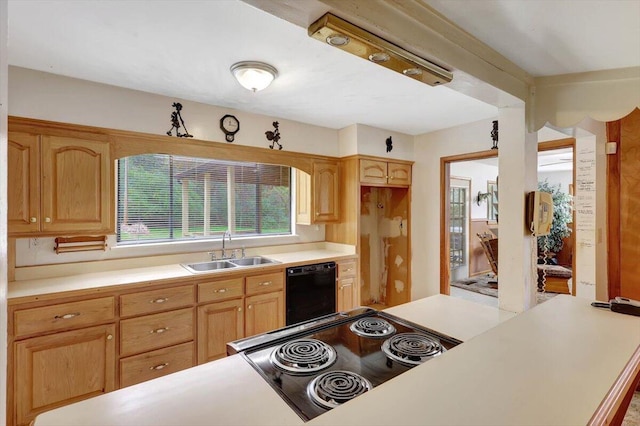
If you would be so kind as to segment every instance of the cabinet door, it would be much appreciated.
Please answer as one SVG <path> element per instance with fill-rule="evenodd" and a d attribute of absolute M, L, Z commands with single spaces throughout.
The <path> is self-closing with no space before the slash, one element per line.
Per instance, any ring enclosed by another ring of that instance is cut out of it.
<path fill-rule="evenodd" d="M 39 135 L 17 132 L 8 132 L 8 185 L 7 190 L 8 194 L 8 234 L 39 231 L 39 197 L 40 191 L 39 168 Z"/>
<path fill-rule="evenodd" d="M 388 162 L 388 183 L 394 185 L 411 185 L 411 164 L 403 164 Z"/>
<path fill-rule="evenodd" d="M 313 207 L 314 215 L 314 223 L 335 222 L 339 220 L 339 166 L 337 163 L 323 162 L 315 162 L 313 169 L 314 170 L 312 190 L 314 199 Z"/>
<path fill-rule="evenodd" d="M 381 184 L 387 184 L 387 164 L 385 161 L 367 160 L 362 159 L 360 162 L 360 183 Z"/>
<path fill-rule="evenodd" d="M 111 324 L 33 338 L 15 343 L 15 375 L 14 386 L 16 406 L 15 420 L 18 425 L 27 424 L 39 413 L 63 405 L 111 391 L 115 384 L 115 326 Z"/>
<path fill-rule="evenodd" d="M 107 232 L 113 231 L 111 190 L 112 186 L 112 166 L 110 158 L 110 146 L 108 142 L 53 136 L 42 136 L 42 211 L 43 221 L 41 229 L 46 232 L 71 231 L 80 232 L 94 231 Z"/>
<path fill-rule="evenodd" d="M 354 292 L 355 286 L 355 278 L 346 278 L 338 280 L 337 292 L 338 290 L 337 299 L 338 311 L 342 312 L 350 310 L 357 306 L 356 300 Z"/>
<path fill-rule="evenodd" d="M 243 301 L 240 299 L 214 303 L 207 305 L 198 307 L 198 333 L 197 337 L 198 347 L 198 362 L 199 364 L 214 360 L 226 356 L 226 343 L 244 337 L 244 322 Z"/>
<path fill-rule="evenodd" d="M 273 292 L 271 293 L 261 294 L 245 298 L 246 312 L 246 322 L 245 333 L 246 337 L 280 328 L 284 326 L 284 296 L 283 292 Z"/>
<path fill-rule="evenodd" d="M 314 218 L 312 212 L 313 205 L 312 201 L 311 184 L 311 176 L 303 171 L 296 170 L 296 223 L 306 225 L 312 224 Z"/>

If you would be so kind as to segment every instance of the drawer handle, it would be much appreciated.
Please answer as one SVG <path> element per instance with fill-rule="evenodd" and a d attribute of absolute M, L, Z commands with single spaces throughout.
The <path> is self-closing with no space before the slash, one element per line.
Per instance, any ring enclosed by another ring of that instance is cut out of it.
<path fill-rule="evenodd" d="M 163 298 L 159 298 L 151 300 L 150 299 L 150 303 L 159 304 L 163 303 L 169 300 L 169 298 L 165 297 Z"/>
<path fill-rule="evenodd" d="M 353 285 L 351 284 L 345 284 L 340 286 L 340 290 L 341 290 L 347 287 L 351 287 Z"/>
<path fill-rule="evenodd" d="M 161 370 L 168 366 L 170 364 L 167 362 L 160 364 L 150 367 L 150 370 L 157 370 L 155 371 Z"/>
<path fill-rule="evenodd" d="M 348 268 L 344 271 L 347 272 L 353 271 L 353 268 Z"/>
<path fill-rule="evenodd" d="M 216 293 L 224 293 L 228 291 L 228 289 L 226 288 L 220 288 L 222 289 L 217 289 L 212 292 Z"/>
<path fill-rule="evenodd" d="M 81 314 L 78 312 L 74 312 L 76 313 L 69 313 L 62 315 L 58 315 L 54 316 L 54 319 L 70 319 L 78 316 Z"/>
<path fill-rule="evenodd" d="M 150 333 L 153 334 L 161 334 L 169 330 L 169 327 L 165 327 L 163 328 L 159 328 L 151 331 Z"/>
<path fill-rule="evenodd" d="M 261 282 L 260 281 L 259 286 L 268 286 L 272 284 L 272 281 L 266 281 L 265 282 Z"/>

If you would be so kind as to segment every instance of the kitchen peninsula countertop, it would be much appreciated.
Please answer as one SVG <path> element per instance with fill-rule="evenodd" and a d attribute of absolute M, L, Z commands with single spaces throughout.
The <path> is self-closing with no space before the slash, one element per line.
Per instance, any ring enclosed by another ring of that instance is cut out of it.
<path fill-rule="evenodd" d="M 404 315 L 409 320 L 429 328 L 462 337 L 463 322 L 469 323 L 465 343 L 379 386 L 359 397 L 310 421 L 308 425 L 387 425 L 391 424 L 416 425 L 449 425 L 587 424 L 615 383 L 628 383 L 630 379 L 617 380 L 623 371 L 638 373 L 640 338 L 640 318 L 592 308 L 587 300 L 561 295 L 506 321 L 498 315 L 488 322 L 490 315 L 482 305 L 462 303 L 447 296 L 435 296 L 390 309 L 390 313 Z M 176 425 L 180 424 L 237 425 L 304 424 L 255 371 L 238 355 L 229 357 L 44 413 L 36 417 L 35 426 L 66 425 Z M 427 308 L 440 312 L 436 321 L 422 310 Z"/>
<path fill-rule="evenodd" d="M 9 282 L 8 296 L 9 300 L 15 299 L 50 294 L 56 297 L 62 293 L 82 291 L 100 293 L 102 289 L 112 288 L 116 286 L 138 284 L 138 283 L 147 284 L 153 281 L 181 279 L 212 278 L 222 277 L 235 274 L 252 274 L 265 272 L 280 268 L 353 257 L 356 255 L 330 249 L 316 249 L 288 252 L 263 254 L 265 257 L 275 260 L 279 263 L 219 270 L 195 274 L 188 271 L 178 263 L 172 264 L 86 273 L 57 277 Z"/>

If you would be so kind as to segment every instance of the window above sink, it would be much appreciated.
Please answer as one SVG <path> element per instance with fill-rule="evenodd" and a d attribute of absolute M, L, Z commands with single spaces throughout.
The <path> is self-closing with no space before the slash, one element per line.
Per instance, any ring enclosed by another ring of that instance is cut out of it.
<path fill-rule="evenodd" d="M 117 241 L 119 246 L 204 239 L 219 239 L 227 229 L 235 236 L 292 235 L 291 208 L 291 168 L 286 166 L 244 162 L 236 162 L 160 154 L 144 154 L 118 159 L 117 212 Z"/>

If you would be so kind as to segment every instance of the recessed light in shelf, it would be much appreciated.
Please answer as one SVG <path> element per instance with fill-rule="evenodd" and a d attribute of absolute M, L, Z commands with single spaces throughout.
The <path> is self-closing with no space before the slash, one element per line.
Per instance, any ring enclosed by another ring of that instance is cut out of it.
<path fill-rule="evenodd" d="M 453 73 L 437 65 L 383 39 L 334 15 L 327 13 L 309 26 L 308 31 L 309 36 L 350 53 L 429 85 L 434 86 L 450 82 L 453 78 Z"/>

